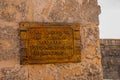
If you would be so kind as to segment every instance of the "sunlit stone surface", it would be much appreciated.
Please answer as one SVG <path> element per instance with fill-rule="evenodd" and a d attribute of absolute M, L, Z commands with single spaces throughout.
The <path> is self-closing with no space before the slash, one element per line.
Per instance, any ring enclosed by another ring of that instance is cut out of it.
<path fill-rule="evenodd" d="M 100 8 L 97 3 L 97 0 L 0 0 L 0 80 L 102 80 L 102 69 L 101 64 L 100 47 L 99 43 L 98 16 L 100 13 Z M 20 65 L 20 54 L 19 49 L 20 51 L 20 46 L 19 27 L 19 23 L 24 21 L 33 22 L 59 22 L 76 23 L 80 23 L 81 45 L 81 62 L 77 63 L 72 63 L 50 64 L 36 65 L 38 64 L 32 65 Z"/>

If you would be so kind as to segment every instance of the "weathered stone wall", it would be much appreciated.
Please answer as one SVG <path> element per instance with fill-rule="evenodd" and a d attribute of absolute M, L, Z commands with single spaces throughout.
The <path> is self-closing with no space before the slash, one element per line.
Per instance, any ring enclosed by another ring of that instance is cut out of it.
<path fill-rule="evenodd" d="M 0 0 L 0 80 L 102 80 L 101 60 L 100 51 L 99 39 L 98 20 L 98 16 L 100 13 L 100 8 L 97 3 L 97 0 Z M 20 47 L 19 42 L 19 30 L 18 32 L 19 27 L 19 23 L 25 21 L 32 22 L 59 22 L 76 23 L 80 23 L 80 27 L 81 43 L 81 62 L 77 63 L 69 63 L 55 64 L 25 65 L 20 65 L 20 55 L 19 51 Z"/>
<path fill-rule="evenodd" d="M 103 71 L 104 75 L 104 79 L 120 79 L 120 39 L 101 39 L 101 47 L 102 59 Z"/>

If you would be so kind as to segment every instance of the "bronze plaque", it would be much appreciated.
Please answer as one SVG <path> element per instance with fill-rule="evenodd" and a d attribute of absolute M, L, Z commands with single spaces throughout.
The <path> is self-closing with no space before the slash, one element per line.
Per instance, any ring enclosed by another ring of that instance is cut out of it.
<path fill-rule="evenodd" d="M 75 62 L 80 62 L 80 29 L 79 24 L 75 24 L 59 23 L 31 23 L 25 22 L 20 24 L 20 47 L 21 45 L 20 53 L 21 57 L 20 55 L 21 64 L 33 64 L 50 63 L 58 63 Z"/>

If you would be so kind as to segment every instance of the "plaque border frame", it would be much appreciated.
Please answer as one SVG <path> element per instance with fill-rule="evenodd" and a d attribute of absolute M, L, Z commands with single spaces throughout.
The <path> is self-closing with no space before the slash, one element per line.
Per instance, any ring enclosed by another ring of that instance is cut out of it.
<path fill-rule="evenodd" d="M 25 64 L 49 64 L 54 63 L 52 64 L 57 63 L 76 63 L 81 62 L 81 43 L 80 28 L 80 24 L 78 23 L 64 23 L 54 22 L 56 23 L 52 22 L 22 22 L 18 25 L 20 25 L 19 31 L 20 41 L 20 64 L 24 65 Z M 43 26 L 41 27 L 51 26 L 49 27 L 54 26 L 65 27 L 63 26 L 71 27 L 73 30 L 74 39 L 73 37 L 74 42 L 73 40 L 74 44 L 72 45 L 74 45 L 74 49 L 73 52 L 74 50 L 73 54 L 76 56 L 74 56 L 68 61 L 62 61 L 52 62 L 46 61 L 48 62 L 42 62 L 35 60 L 30 60 L 29 56 L 27 55 L 28 53 L 26 41 L 27 37 L 27 30 L 32 27 L 37 27 L 35 26 L 39 27 Z"/>

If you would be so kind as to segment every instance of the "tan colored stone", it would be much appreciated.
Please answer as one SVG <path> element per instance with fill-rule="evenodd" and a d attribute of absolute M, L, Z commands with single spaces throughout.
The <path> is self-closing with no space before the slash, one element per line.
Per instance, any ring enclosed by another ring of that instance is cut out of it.
<path fill-rule="evenodd" d="M 2 50 L 7 51 L 15 47 L 15 43 L 11 41 L 7 40 L 0 40 L 0 47 Z"/>
<path fill-rule="evenodd" d="M 1 56 L 0 60 L 0 73 L 2 76 L 1 78 L 0 76 L 0 80 L 102 80 L 101 59 L 100 55 L 100 51 L 98 27 L 99 22 L 98 20 L 98 16 L 100 13 L 100 8 L 97 3 L 97 0 L 0 0 L 0 58 Z M 80 23 L 80 27 L 81 43 L 79 43 L 81 48 L 81 62 L 79 63 L 70 63 L 52 64 L 32 65 L 19 65 L 20 63 L 20 57 L 19 48 L 20 50 L 19 41 L 19 32 L 18 27 L 19 29 L 19 22 L 29 21 L 46 22 L 61 22 L 76 23 Z"/>
<path fill-rule="evenodd" d="M 0 11 L 0 19 L 1 19 L 8 22 L 13 22 L 18 21 L 16 22 L 23 20 L 25 15 L 24 16 L 25 10 L 25 6 L 24 8 L 25 4 L 25 0 L 10 0 L 12 1 L 6 0 L 1 0 L 0 3 L 1 4 Z"/>
<path fill-rule="evenodd" d="M 0 73 L 0 78 L 4 77 L 3 76 L 1 72 Z"/>

